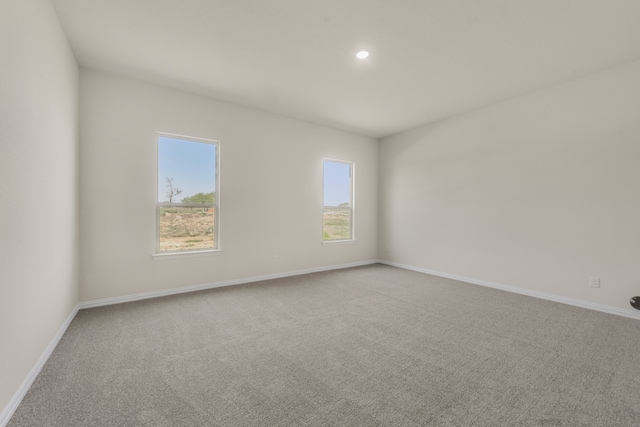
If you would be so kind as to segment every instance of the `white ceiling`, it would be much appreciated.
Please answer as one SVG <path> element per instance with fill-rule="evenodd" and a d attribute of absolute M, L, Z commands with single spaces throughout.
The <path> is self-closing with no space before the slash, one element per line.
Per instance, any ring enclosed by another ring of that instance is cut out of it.
<path fill-rule="evenodd" d="M 491 103 L 582 76 L 640 58 L 640 0 L 52 0 L 80 66 L 104 70 L 264 110 L 372 136 L 381 137 Z M 367 60 L 356 60 L 355 53 L 364 48 L 372 53 Z"/>

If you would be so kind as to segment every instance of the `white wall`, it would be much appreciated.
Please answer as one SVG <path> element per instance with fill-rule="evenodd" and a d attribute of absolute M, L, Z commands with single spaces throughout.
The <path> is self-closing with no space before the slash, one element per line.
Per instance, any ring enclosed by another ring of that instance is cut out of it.
<path fill-rule="evenodd" d="M 88 70 L 81 70 L 80 190 L 81 234 L 81 300 L 85 301 L 324 266 L 377 259 L 377 191 L 378 144 L 377 140 L 165 88 Z M 155 131 L 221 140 L 220 239 L 222 252 L 215 256 L 157 261 L 152 259 L 155 240 L 156 155 Z M 322 245 L 322 157 L 350 160 L 356 162 L 356 243 Z M 274 254 L 279 256 L 279 263 L 273 263 Z"/>
<path fill-rule="evenodd" d="M 640 61 L 631 64 L 484 108 L 383 139 L 380 151 L 380 257 L 401 264 L 628 309 L 629 298 L 640 293 Z M 588 276 L 601 276 L 601 289 L 588 287 Z"/>
<path fill-rule="evenodd" d="M 77 194 L 78 122 L 78 69 L 54 10 L 49 0 L 3 0 L 0 4 L 0 197 L 2 204 L 0 210 L 0 412 L 6 407 L 78 301 L 78 198 Z"/>

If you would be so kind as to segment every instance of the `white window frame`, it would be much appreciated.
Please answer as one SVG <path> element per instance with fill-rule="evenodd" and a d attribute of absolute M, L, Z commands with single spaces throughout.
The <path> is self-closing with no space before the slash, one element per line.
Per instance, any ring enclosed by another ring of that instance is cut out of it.
<path fill-rule="evenodd" d="M 155 252 L 153 255 L 153 259 L 180 258 L 186 256 L 198 256 L 210 254 L 214 254 L 221 251 L 220 246 L 220 145 L 220 141 L 216 140 L 163 132 L 156 132 L 155 144 L 156 152 L 156 189 L 155 193 L 156 207 L 155 211 L 156 221 Z M 158 175 L 159 149 L 159 137 L 166 137 L 194 142 L 211 144 L 216 146 L 215 173 L 215 203 L 183 203 L 157 202 L 158 194 L 161 183 Z M 167 251 L 160 251 L 160 209 L 163 207 L 181 207 L 214 208 L 214 229 L 213 233 L 214 247 L 210 248 L 183 249 Z"/>
<path fill-rule="evenodd" d="M 323 185 L 322 192 L 322 205 L 323 205 L 321 226 L 322 234 L 322 243 L 326 244 L 343 243 L 355 241 L 355 162 L 351 161 L 329 158 L 323 158 L 323 172 L 322 181 Z M 324 206 L 324 202 L 325 190 L 324 186 L 325 164 L 326 161 L 351 165 L 350 166 L 350 198 L 350 207 L 344 207 Z M 339 211 L 350 211 L 350 238 L 346 239 L 339 239 L 325 240 L 324 235 L 324 213 L 326 209 L 329 209 Z"/>

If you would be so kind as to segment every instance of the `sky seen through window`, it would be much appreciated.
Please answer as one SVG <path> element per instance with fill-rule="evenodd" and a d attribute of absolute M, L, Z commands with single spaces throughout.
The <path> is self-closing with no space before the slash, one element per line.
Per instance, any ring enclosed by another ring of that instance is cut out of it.
<path fill-rule="evenodd" d="M 167 178 L 173 178 L 173 186 L 182 191 L 178 196 L 174 198 L 173 202 L 181 202 L 183 198 L 189 197 L 199 193 L 210 193 L 215 191 L 216 185 L 216 176 L 215 169 L 216 165 L 217 147 L 213 144 L 163 136 L 158 136 L 158 202 L 168 202 L 167 191 Z"/>

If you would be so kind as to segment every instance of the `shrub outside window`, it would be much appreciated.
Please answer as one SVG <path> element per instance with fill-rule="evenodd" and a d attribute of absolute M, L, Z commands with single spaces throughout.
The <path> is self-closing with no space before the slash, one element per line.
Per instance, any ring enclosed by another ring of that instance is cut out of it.
<path fill-rule="evenodd" d="M 325 242 L 354 240 L 354 164 L 355 163 L 347 161 L 324 159 L 323 170 L 323 194 L 324 198 L 323 209 L 323 241 Z"/>
<path fill-rule="evenodd" d="M 161 133 L 157 133 L 157 195 L 156 218 L 157 225 L 156 240 L 156 254 L 219 250 L 219 141 Z"/>

